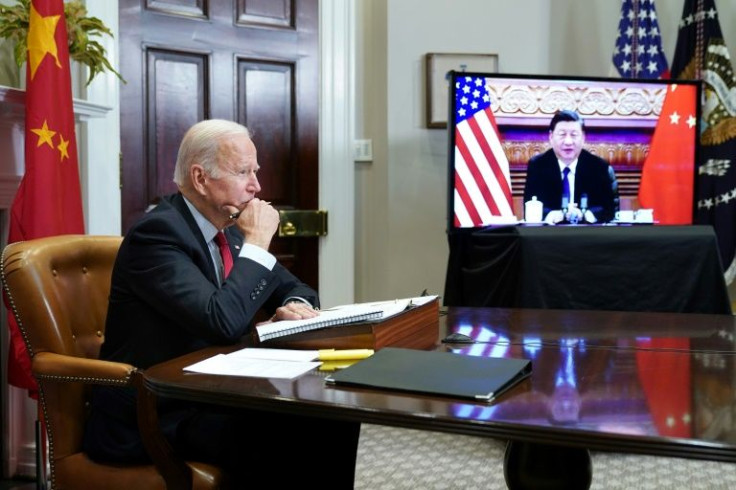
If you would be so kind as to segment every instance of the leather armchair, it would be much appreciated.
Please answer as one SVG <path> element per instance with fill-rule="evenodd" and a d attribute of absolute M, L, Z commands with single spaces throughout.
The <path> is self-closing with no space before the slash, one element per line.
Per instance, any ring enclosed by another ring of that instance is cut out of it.
<path fill-rule="evenodd" d="M 14 243 L 4 249 L 0 266 L 2 281 L 9 305 L 21 330 L 32 360 L 32 371 L 39 384 L 39 397 L 48 437 L 51 487 L 55 489 L 161 489 L 178 487 L 180 482 L 167 484 L 162 476 L 166 472 L 159 459 L 154 458 L 157 464 L 131 466 L 100 464 L 89 459 L 81 450 L 90 384 L 136 385 L 137 368 L 127 364 L 98 360 L 99 352 L 103 339 L 112 268 L 122 238 L 109 236 L 65 235 Z M 214 466 L 197 463 L 182 463 L 188 471 L 187 478 L 195 489 L 221 488 L 224 474 Z"/>

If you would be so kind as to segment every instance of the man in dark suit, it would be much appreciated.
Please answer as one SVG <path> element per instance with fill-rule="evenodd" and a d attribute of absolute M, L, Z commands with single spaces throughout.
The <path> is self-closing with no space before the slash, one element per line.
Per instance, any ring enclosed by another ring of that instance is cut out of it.
<path fill-rule="evenodd" d="M 591 223 L 612 221 L 618 208 L 618 194 L 617 183 L 613 169 L 605 160 L 583 149 L 585 138 L 584 122 L 577 112 L 565 110 L 557 112 L 550 122 L 549 131 L 549 140 L 552 148 L 544 153 L 530 159 L 527 169 L 527 175 L 524 193 L 524 203 L 535 198 L 543 203 L 543 218 L 549 225 L 564 222 L 586 222 Z"/>
<path fill-rule="evenodd" d="M 132 227 L 123 241 L 114 266 L 102 359 L 129 363 L 141 369 L 211 345 L 234 344 L 249 332 L 256 313 L 262 308 L 273 313 L 272 320 L 309 318 L 318 315 L 318 294 L 279 264 L 268 249 L 279 222 L 279 214 L 270 204 L 255 197 L 261 189 L 256 175 L 259 168 L 255 147 L 246 128 L 232 121 L 208 120 L 196 124 L 184 135 L 177 158 L 174 179 L 180 192 L 165 198 Z M 256 473 L 287 486 L 292 475 L 298 483 L 322 484 L 325 477 L 325 457 L 329 458 L 330 480 L 339 488 L 352 488 L 360 424 L 232 409 L 167 400 L 158 407 L 162 431 L 183 458 L 215 463 L 246 479 Z M 85 451 L 94 459 L 110 462 L 139 462 L 148 460 L 137 427 L 134 391 L 105 386 L 94 393 L 92 411 L 85 433 Z M 308 472 L 284 471 L 284 465 L 297 464 Z"/>

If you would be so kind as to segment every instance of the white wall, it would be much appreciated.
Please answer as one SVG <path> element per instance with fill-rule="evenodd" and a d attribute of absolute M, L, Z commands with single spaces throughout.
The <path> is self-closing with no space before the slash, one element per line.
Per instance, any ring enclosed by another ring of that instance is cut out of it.
<path fill-rule="evenodd" d="M 611 58 L 620 16 L 620 2 L 613 0 L 554 0 L 554 7 L 549 18 L 550 26 L 549 50 L 550 74 L 573 74 L 591 76 L 610 76 Z M 663 49 L 670 64 L 673 60 L 678 31 L 678 25 L 684 6 L 684 0 L 660 0 L 655 3 L 662 37 Z M 736 3 L 732 0 L 715 0 L 722 31 L 732 57 L 736 56 Z"/>
<path fill-rule="evenodd" d="M 80 169 L 82 184 L 84 209 L 86 218 L 86 229 L 88 234 L 111 235 L 121 235 L 120 144 L 120 125 L 119 104 L 120 80 L 109 72 L 98 76 L 86 89 L 85 100 L 111 108 L 104 117 L 86 125 L 83 136 L 87 152 L 84 167 Z M 96 39 L 103 45 L 113 66 L 119 68 L 118 36 L 118 0 L 86 0 L 88 15 L 101 19 L 114 33 L 115 37 L 104 36 Z"/>
<path fill-rule="evenodd" d="M 426 288 L 431 293 L 442 294 L 448 251 L 446 238 L 447 138 L 445 129 L 425 129 L 425 107 L 424 56 L 430 52 L 498 53 L 500 70 L 510 72 L 544 72 L 548 70 L 547 48 L 550 28 L 548 20 L 550 5 L 546 0 L 518 0 L 511 2 L 479 0 L 445 1 L 409 0 L 362 0 L 362 6 L 363 50 L 358 57 L 358 114 L 363 114 L 357 125 L 358 137 L 372 139 L 374 144 L 374 162 L 358 164 L 356 179 L 356 295 L 358 300 L 379 299 L 416 295 Z M 526 19 L 517 23 L 507 19 Z"/>
<path fill-rule="evenodd" d="M 374 158 L 373 163 L 356 163 L 356 301 L 415 295 L 426 288 L 430 293 L 443 294 L 448 252 L 446 235 L 447 163 L 447 137 L 445 130 L 424 128 L 424 55 L 431 52 L 468 53 L 495 53 L 499 55 L 499 71 L 508 73 L 567 74 L 593 76 L 611 76 L 611 59 L 620 13 L 620 2 L 612 0 L 473 0 L 358 0 L 356 138 L 373 140 Z M 677 35 L 677 26 L 683 7 L 683 0 L 661 0 L 656 4 L 666 56 L 671 64 Z M 716 0 L 722 29 L 732 55 L 736 55 L 736 1 Z"/>

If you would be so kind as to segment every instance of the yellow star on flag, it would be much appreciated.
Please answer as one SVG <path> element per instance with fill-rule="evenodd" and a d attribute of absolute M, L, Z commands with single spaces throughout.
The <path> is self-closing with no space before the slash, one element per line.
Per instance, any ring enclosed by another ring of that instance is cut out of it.
<path fill-rule="evenodd" d="M 58 149 L 60 153 L 60 157 L 62 161 L 69 158 L 68 149 L 69 141 L 64 139 L 63 137 L 60 133 L 59 138 L 60 141 L 56 148 Z"/>
<path fill-rule="evenodd" d="M 49 145 L 53 150 L 54 146 L 52 140 L 53 137 L 57 132 L 49 130 L 46 119 L 44 121 L 42 128 L 38 129 L 31 129 L 31 131 L 39 136 L 37 147 L 39 147 L 45 143 Z"/>
<path fill-rule="evenodd" d="M 31 3 L 31 8 L 27 41 L 29 57 L 29 61 L 31 68 L 31 79 L 33 79 L 38 68 L 47 53 L 54 57 L 57 67 L 61 68 L 57 53 L 57 47 L 55 37 L 55 32 L 57 24 L 61 16 L 57 15 L 42 17 Z"/>

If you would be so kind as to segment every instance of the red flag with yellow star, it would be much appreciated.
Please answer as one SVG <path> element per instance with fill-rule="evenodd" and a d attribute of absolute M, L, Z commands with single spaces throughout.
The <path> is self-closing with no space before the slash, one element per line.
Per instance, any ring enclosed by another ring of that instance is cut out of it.
<path fill-rule="evenodd" d="M 84 222 L 78 168 L 67 34 L 62 0 L 32 0 L 29 18 L 25 123 L 25 172 L 11 208 L 9 243 L 62 234 L 84 234 Z M 30 359 L 12 312 L 9 317 L 11 341 L 8 363 L 8 381 L 13 385 L 33 391 L 38 389 L 30 370 Z"/>
<path fill-rule="evenodd" d="M 653 209 L 655 223 L 675 225 L 691 224 L 693 220 L 693 184 L 694 178 L 697 112 L 696 104 L 697 98 L 697 89 L 695 85 L 678 84 L 669 86 L 666 93 L 660 117 L 652 138 L 648 155 L 643 166 L 639 195 L 640 207 Z M 689 149 L 686 155 L 682 149 L 686 144 Z M 675 145 L 675 140 L 681 143 Z"/>
<path fill-rule="evenodd" d="M 689 438 L 693 435 L 692 406 L 693 397 L 690 358 L 687 352 L 691 348 L 690 339 L 658 337 L 649 339 L 640 339 L 636 341 L 636 363 L 639 380 L 645 396 L 652 421 L 659 437 L 672 437 Z M 667 372 L 667 377 L 661 374 Z"/>

